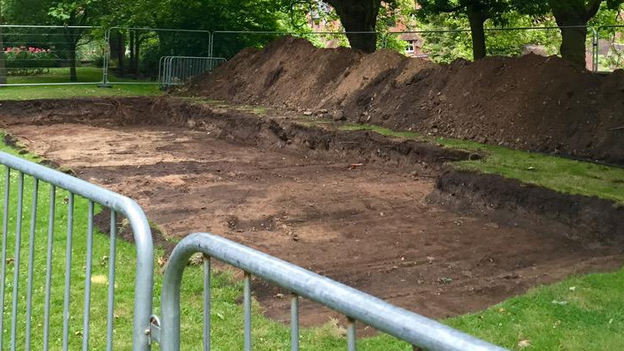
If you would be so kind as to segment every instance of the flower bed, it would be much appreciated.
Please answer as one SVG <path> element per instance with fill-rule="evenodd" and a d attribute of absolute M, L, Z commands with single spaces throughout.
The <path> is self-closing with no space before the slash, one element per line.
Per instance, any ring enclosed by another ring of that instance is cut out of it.
<path fill-rule="evenodd" d="M 8 75 L 20 76 L 31 75 L 36 75 L 46 73 L 53 67 L 58 67 L 58 62 L 56 57 L 50 49 L 22 46 L 16 47 L 8 47 L 3 50 L 5 58 L 5 63 Z"/>

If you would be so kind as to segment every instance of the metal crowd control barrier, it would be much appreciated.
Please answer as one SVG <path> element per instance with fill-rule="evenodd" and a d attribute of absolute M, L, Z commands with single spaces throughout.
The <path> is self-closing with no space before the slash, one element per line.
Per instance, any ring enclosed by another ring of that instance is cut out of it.
<path fill-rule="evenodd" d="M 101 326 L 102 331 L 106 327 L 106 351 L 113 351 L 113 342 L 115 311 L 115 287 L 116 219 L 117 213 L 123 214 L 128 220 L 131 227 L 136 245 L 137 255 L 134 303 L 132 350 L 137 351 L 146 351 L 150 349 L 147 332 L 149 328 L 149 321 L 152 311 L 152 294 L 154 265 L 152 236 L 148 222 L 141 208 L 130 199 L 68 175 L 2 152 L 0 152 L 0 164 L 5 166 L 1 275 L 0 290 L 0 309 L 5 305 L 5 289 L 12 286 L 11 309 L 10 346 L 12 351 L 19 349 L 31 350 L 32 341 L 33 295 L 39 293 L 44 294 L 43 350 L 48 350 L 51 336 L 50 319 L 55 316 L 51 307 L 51 298 L 56 297 L 51 292 L 54 237 L 55 220 L 57 212 L 56 201 L 57 190 L 66 190 L 68 194 L 65 202 L 67 206 L 67 232 L 65 262 L 62 325 L 62 350 L 68 350 L 70 337 L 81 338 L 82 350 L 89 351 L 94 222 L 94 205 L 99 204 L 111 210 L 110 237 L 110 247 L 108 259 L 108 298 L 106 310 L 107 326 Z M 77 268 L 72 266 L 72 252 L 77 249 L 72 246 L 74 218 L 77 214 L 74 209 L 75 195 L 88 200 L 88 222 L 84 288 L 84 308 L 82 316 L 83 325 L 81 330 L 70 333 L 70 320 L 75 318 L 70 314 L 72 283 L 72 273 Z M 18 305 L 23 298 L 23 293 L 20 284 L 22 220 L 24 216 L 24 188 L 26 176 L 33 178 L 32 208 L 30 215 L 28 270 L 26 296 L 25 341 L 17 338 L 19 313 Z M 48 183 L 50 188 L 50 195 L 46 252 L 35 253 L 35 237 L 37 229 L 37 220 L 39 189 L 40 183 Z M 15 253 L 13 258 L 7 257 L 9 222 L 15 217 Z M 33 263 L 36 255 L 46 256 L 46 272 L 34 272 Z M 11 194 L 13 170 L 17 172 L 17 200 L 12 199 Z M 32 289 L 35 275 L 45 277 L 44 289 Z M 4 311 L 0 315 L 0 351 L 4 343 Z M 7 267 L 11 263 L 13 268 L 13 281 L 6 282 Z M 11 214 L 12 205 L 16 207 L 16 214 Z"/>
<path fill-rule="evenodd" d="M 437 322 L 400 308 L 322 276 L 255 250 L 214 235 L 201 233 L 188 236 L 176 246 L 170 257 L 166 268 L 161 295 L 162 321 L 152 313 L 154 258 L 152 238 L 147 219 L 139 206 L 128 198 L 65 174 L 0 151 L 0 164 L 5 166 L 0 306 L 5 307 L 5 289 L 11 287 L 10 349 L 14 351 L 18 349 L 30 350 L 40 341 L 33 342 L 33 312 L 40 307 L 33 304 L 33 296 L 37 293 L 44 294 L 43 350 L 57 349 L 61 347 L 50 347 L 50 337 L 59 331 L 51 329 L 53 291 L 51 287 L 55 236 L 56 205 L 57 190 L 66 190 L 67 219 L 62 307 L 62 351 L 70 350 L 70 337 L 75 334 L 84 351 L 90 350 L 91 294 L 94 242 L 94 212 L 96 203 L 111 209 L 106 318 L 106 351 L 114 350 L 115 291 L 116 221 L 117 212 L 126 215 L 133 232 L 137 253 L 132 339 L 132 350 L 137 351 L 149 351 L 153 343 L 159 343 L 162 351 L 180 351 L 180 291 L 183 272 L 191 255 L 198 252 L 204 254 L 204 350 L 210 350 L 211 335 L 210 318 L 211 313 L 210 260 L 214 258 L 241 269 L 245 272 L 244 287 L 244 350 L 252 350 L 251 276 L 257 276 L 291 291 L 291 350 L 299 350 L 299 298 L 303 297 L 320 303 L 348 316 L 347 345 L 349 351 L 356 351 L 356 320 L 409 343 L 433 351 L 504 351 L 504 349 L 487 343 Z M 77 332 L 70 328 L 73 274 L 72 257 L 76 248 L 72 244 L 74 221 L 79 212 L 75 212 L 75 195 L 88 200 L 86 259 L 84 267 L 84 307 L 82 315 L 82 329 Z M 47 183 L 50 189 L 47 226 L 47 243 L 45 256 L 46 272 L 35 272 L 34 267 L 38 212 L 40 183 Z M 25 300 L 20 289 L 20 277 L 23 219 L 28 217 L 24 210 L 25 176 L 32 177 L 32 196 L 29 232 L 27 286 Z M 25 327 L 24 340 L 18 337 L 19 302 L 23 300 L 26 306 Z M 15 220 L 15 257 L 7 257 L 9 229 Z M 4 311 L 0 316 L 0 351 L 4 343 Z M 33 289 L 35 276 L 46 276 L 41 289 Z M 13 264 L 13 281 L 7 285 L 7 267 Z M 12 200 L 11 192 L 14 181 L 17 182 L 17 201 Z M 18 177 L 11 177 L 15 170 Z"/>
<path fill-rule="evenodd" d="M 165 56 L 160 58 L 159 67 L 159 84 L 161 88 L 167 88 L 178 85 L 183 85 L 189 82 L 195 77 L 206 72 L 211 72 L 220 65 L 227 61 L 225 58 L 204 57 L 178 56 Z"/>
<path fill-rule="evenodd" d="M 299 320 L 298 316 L 299 296 L 320 303 L 347 316 L 349 321 L 347 332 L 347 347 L 349 351 L 356 351 L 356 320 L 411 344 L 433 351 L 505 351 L 503 349 L 470 336 L 430 319 L 397 307 L 359 291 L 289 263 L 220 237 L 204 233 L 189 235 L 174 248 L 166 267 L 161 300 L 162 306 L 162 318 L 159 326 L 157 318 L 151 327 L 163 351 L 180 351 L 180 292 L 182 275 L 189 259 L 195 253 L 204 253 L 204 350 L 210 350 L 210 311 L 211 307 L 210 274 L 211 259 L 214 258 L 245 271 L 244 286 L 244 351 L 252 350 L 251 325 L 251 275 L 257 276 L 292 292 L 291 313 L 291 351 L 299 350 Z"/>

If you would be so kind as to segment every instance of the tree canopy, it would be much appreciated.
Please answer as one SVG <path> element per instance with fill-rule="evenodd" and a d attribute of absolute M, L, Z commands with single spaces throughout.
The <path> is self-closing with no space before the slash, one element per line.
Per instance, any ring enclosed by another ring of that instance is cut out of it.
<path fill-rule="evenodd" d="M 339 20 L 351 47 L 366 52 L 374 52 L 382 41 L 376 33 L 387 29 L 414 16 L 420 29 L 468 29 L 469 36 L 462 32 L 432 36 L 425 35 L 427 48 L 436 48 L 432 54 L 443 61 L 464 56 L 465 47 L 470 49 L 475 60 L 493 53 L 518 53 L 519 43 L 540 41 L 551 52 L 551 43 L 555 41 L 550 34 L 509 32 L 499 33 L 488 31 L 488 27 L 558 25 L 563 39 L 558 49 L 563 57 L 580 64 L 585 62 L 587 31 L 584 27 L 597 18 L 602 20 L 606 11 L 621 8 L 624 0 L 420 0 L 416 3 L 412 0 L 136 0 L 2 0 L 1 18 L 7 23 L 69 26 L 64 30 L 65 40 L 55 48 L 70 65 L 71 80 L 76 80 L 76 52 L 84 45 L 95 42 L 97 32 L 68 28 L 72 26 L 105 26 L 171 28 L 216 31 L 225 30 L 229 31 L 304 32 L 311 29 L 310 22 L 322 17 L 331 20 Z M 142 67 L 157 65 L 159 57 L 172 52 L 188 55 L 206 55 L 208 46 L 205 37 L 118 29 L 111 33 L 111 56 L 120 74 L 141 74 Z M 258 46 L 275 38 L 273 34 L 225 34 L 215 37 L 214 48 L 219 56 L 230 57 L 245 46 Z M 15 38 L 0 32 L 0 42 Z M 0 71 L 5 63 L 0 51 Z M 395 47 L 400 48 L 403 44 L 397 40 Z"/>

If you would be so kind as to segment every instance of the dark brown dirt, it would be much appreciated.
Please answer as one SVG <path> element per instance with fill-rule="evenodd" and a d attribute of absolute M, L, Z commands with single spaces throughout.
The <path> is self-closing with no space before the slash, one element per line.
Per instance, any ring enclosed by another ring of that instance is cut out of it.
<path fill-rule="evenodd" d="M 80 177 L 136 199 L 167 236 L 181 237 L 191 232 L 210 231 L 274 255 L 430 317 L 445 317 L 479 310 L 523 292 L 532 286 L 558 281 L 571 274 L 619 269 L 623 256 L 620 246 L 570 234 L 571 227 L 546 218 L 502 210 L 457 210 L 430 200 L 446 159 L 464 159 L 471 155 L 411 141 L 391 140 L 367 132 L 348 133 L 305 127 L 291 120 L 265 117 L 179 102 L 169 99 L 107 99 L 99 100 L 19 102 L 3 103 L 0 126 L 30 150 L 76 172 Z M 256 282 L 255 291 L 270 317 L 286 320 L 288 302 L 274 289 Z M 313 304 L 302 305 L 304 324 L 320 323 L 332 314 Z"/>
<path fill-rule="evenodd" d="M 241 103 L 252 103 L 299 111 L 309 110 L 339 119 L 343 117 L 350 121 L 372 123 L 395 129 L 415 131 L 531 150 L 613 163 L 624 164 L 624 70 L 605 76 L 593 74 L 560 58 L 530 55 L 519 58 L 492 57 L 475 62 L 457 61 L 449 65 L 438 66 L 421 59 L 410 59 L 393 52 L 383 50 L 370 55 L 347 49 L 320 49 L 301 39 L 283 37 L 261 51 L 250 49 L 244 51 L 210 75 L 193 83 L 182 93 Z"/>
<path fill-rule="evenodd" d="M 594 240 L 605 242 L 622 241 L 624 232 L 624 206 L 600 198 L 565 194 L 533 185 L 524 183 L 497 175 L 487 174 L 476 174 L 471 172 L 451 170 L 444 173 L 437 178 L 436 185 L 437 191 L 430 195 L 430 200 L 434 201 L 439 204 L 450 204 L 459 210 L 470 211 L 477 209 L 495 209 L 510 213 L 518 213 L 531 216 L 537 215 L 555 220 L 575 230 L 567 232 L 569 236 L 582 235 L 582 240 Z"/>

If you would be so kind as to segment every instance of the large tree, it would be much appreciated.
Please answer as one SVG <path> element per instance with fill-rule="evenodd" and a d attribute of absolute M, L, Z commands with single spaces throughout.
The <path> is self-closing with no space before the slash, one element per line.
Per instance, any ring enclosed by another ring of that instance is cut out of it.
<path fill-rule="evenodd" d="M 618 8 L 624 1 L 622 0 L 546 0 L 557 22 L 561 29 L 562 36 L 561 55 L 570 61 L 580 65 L 586 65 L 586 43 L 588 31 L 586 27 L 589 22 L 598 12 L 604 3 L 610 8 Z"/>
<path fill-rule="evenodd" d="M 70 71 L 70 82 L 78 82 L 77 69 L 78 60 L 77 55 L 77 51 L 82 39 L 89 30 L 84 28 L 76 28 L 79 27 L 97 25 L 101 18 L 103 10 L 106 6 L 105 0 L 57 0 L 49 10 L 49 16 L 53 19 L 53 23 L 65 26 L 64 33 L 64 42 L 59 45 L 63 50 L 64 57 L 68 60 Z"/>

